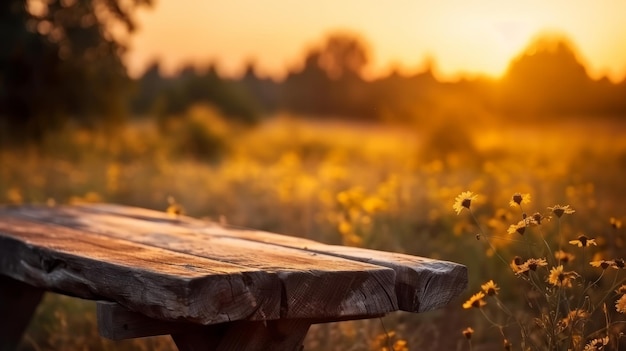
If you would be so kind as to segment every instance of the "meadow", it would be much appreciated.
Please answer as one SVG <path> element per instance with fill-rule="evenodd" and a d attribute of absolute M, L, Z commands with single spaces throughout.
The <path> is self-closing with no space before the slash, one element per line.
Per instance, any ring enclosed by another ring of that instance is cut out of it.
<path fill-rule="evenodd" d="M 590 116 L 505 122 L 501 119 L 478 123 L 460 118 L 437 120 L 417 126 L 369 124 L 277 114 L 249 130 L 227 123 L 220 114 L 205 106 L 196 106 L 178 119 L 169 121 L 135 120 L 116 132 L 98 132 L 68 128 L 47 138 L 40 147 L 0 151 L 0 203 L 14 204 L 37 203 L 50 205 L 83 202 L 115 202 L 165 211 L 173 201 L 182 206 L 186 214 L 234 226 L 267 230 L 321 241 L 399 252 L 458 262 L 469 266 L 469 291 L 443 310 L 416 315 L 396 313 L 382 319 L 313 327 L 305 341 L 305 350 L 468 350 L 462 330 L 470 325 L 475 330 L 470 346 L 475 350 L 503 349 L 500 335 L 477 314 L 462 310 L 462 304 L 489 279 L 499 282 L 501 300 L 524 304 L 516 289 L 520 282 L 494 254 L 510 257 L 528 245 L 524 237 L 506 230 L 521 219 L 521 210 L 509 204 L 513 194 L 532 194 L 527 214 L 538 211 L 547 217 L 553 205 L 569 205 L 577 212 L 558 223 L 558 230 L 573 240 L 583 234 L 597 239 L 596 255 L 624 253 L 624 229 L 614 224 L 626 219 L 626 137 L 626 121 Z M 173 345 L 167 336 L 114 343 L 97 337 L 94 304 L 48 294 L 24 337 L 22 350 L 113 350 L 173 350 Z M 472 218 L 462 211 L 459 215 L 452 209 L 456 197 L 466 190 L 478 195 L 472 202 Z M 555 237 L 557 222 L 555 218 L 546 224 L 547 236 Z M 481 231 L 489 231 L 490 246 L 480 236 Z"/>

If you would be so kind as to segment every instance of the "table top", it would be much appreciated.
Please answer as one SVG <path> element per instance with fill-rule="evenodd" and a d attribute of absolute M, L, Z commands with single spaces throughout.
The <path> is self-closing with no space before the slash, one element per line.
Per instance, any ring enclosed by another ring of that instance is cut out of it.
<path fill-rule="evenodd" d="M 467 287 L 467 267 L 456 263 L 402 254 L 326 244 L 301 238 L 253 230 L 238 229 L 184 216 L 173 217 L 163 212 L 111 204 L 89 205 L 0 207 L 0 273 L 31 285 L 64 294 L 88 299 L 112 301 L 149 317 L 169 321 L 183 321 L 207 325 L 240 320 L 264 320 L 310 318 L 337 320 L 372 317 L 398 310 L 421 312 L 442 307 Z"/>

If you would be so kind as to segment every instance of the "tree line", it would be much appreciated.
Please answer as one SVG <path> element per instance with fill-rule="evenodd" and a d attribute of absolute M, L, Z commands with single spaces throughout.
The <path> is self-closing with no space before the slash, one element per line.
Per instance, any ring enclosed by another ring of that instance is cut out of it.
<path fill-rule="evenodd" d="M 590 78 L 585 67 L 580 61 L 572 43 L 565 37 L 545 36 L 538 39 L 512 60 L 504 76 L 499 79 L 476 78 L 460 80 L 456 82 L 441 82 L 434 77 L 432 63 L 421 72 L 410 75 L 402 75 L 396 72 L 371 81 L 363 79 L 363 72 L 369 61 L 370 54 L 364 40 L 353 34 L 337 33 L 329 36 L 321 46 L 311 49 L 304 55 L 302 67 L 290 71 L 284 80 L 276 81 L 258 76 L 251 62 L 240 79 L 221 79 L 213 66 L 203 70 L 189 66 L 173 77 L 165 77 L 160 74 L 158 63 L 153 64 L 139 80 L 140 92 L 136 113 L 156 112 L 167 113 L 178 112 L 194 102 L 205 101 L 216 104 L 227 114 L 253 122 L 257 113 L 287 111 L 323 118 L 327 116 L 378 121 L 419 122 L 430 117 L 429 113 L 452 101 L 462 104 L 476 106 L 488 112 L 515 117 L 521 115 L 532 118 L 580 115 L 626 115 L 626 79 L 616 84 L 605 78 L 597 80 Z"/>
<path fill-rule="evenodd" d="M 413 75 L 403 75 L 396 72 L 374 80 L 365 80 L 362 75 L 372 56 L 365 40 L 354 34 L 338 33 L 329 35 L 322 44 L 307 51 L 303 56 L 301 67 L 292 69 L 282 81 L 259 77 L 252 62 L 248 65 L 243 76 L 237 79 L 222 77 L 215 66 L 201 68 L 188 66 L 172 77 L 163 76 L 156 61 L 138 80 L 129 78 L 121 58 L 125 48 L 108 30 L 113 22 L 121 23 L 131 33 L 135 27 L 134 9 L 151 4 L 151 0 L 49 0 L 41 3 L 25 0 L 0 1 L 0 138 L 4 141 L 20 142 L 40 139 L 47 133 L 70 123 L 85 127 L 114 129 L 130 116 L 176 116 L 198 102 L 212 104 L 231 120 L 246 124 L 254 124 L 267 115 L 281 110 L 323 119 L 329 116 L 361 120 L 420 124 L 443 106 L 458 105 L 460 109 L 475 108 L 509 117 L 524 116 L 615 115 L 626 115 L 626 79 L 616 84 L 606 79 L 592 80 L 570 42 L 562 37 L 540 39 L 512 60 L 506 74 L 500 79 L 462 79 L 455 83 L 437 81 L 431 67 Z"/>

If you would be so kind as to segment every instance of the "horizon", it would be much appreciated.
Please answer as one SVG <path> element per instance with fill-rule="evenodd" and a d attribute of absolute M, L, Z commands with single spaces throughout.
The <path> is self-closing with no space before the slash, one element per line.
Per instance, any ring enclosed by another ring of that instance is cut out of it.
<path fill-rule="evenodd" d="M 158 0 L 151 9 L 140 9 L 137 13 L 138 30 L 127 39 L 129 49 L 124 59 L 131 77 L 139 77 L 152 62 L 159 61 L 163 74 L 171 76 L 187 65 L 201 67 L 214 64 L 222 76 L 240 78 L 247 63 L 254 62 L 258 76 L 279 80 L 300 66 L 306 52 L 312 47 L 319 46 L 329 33 L 340 32 L 354 33 L 363 39 L 370 51 L 370 62 L 363 75 L 370 80 L 385 76 L 394 70 L 405 75 L 423 72 L 429 63 L 434 64 L 433 73 L 439 81 L 456 81 L 475 77 L 501 78 L 512 61 L 527 49 L 534 40 L 543 33 L 556 33 L 568 39 L 573 45 L 573 50 L 591 78 L 599 79 L 605 76 L 615 83 L 626 79 L 626 48 L 619 44 L 626 41 L 626 24 L 620 22 L 619 13 L 626 13 L 626 4 L 613 0 L 605 0 L 600 3 L 571 6 L 560 0 L 550 3 L 504 4 L 483 0 L 468 4 L 452 0 L 425 6 L 423 1 L 415 2 L 401 1 L 392 7 L 366 1 L 359 8 L 354 0 L 335 4 L 325 0 L 319 3 L 295 5 L 278 0 L 267 1 L 261 5 L 249 0 L 225 4 L 209 4 L 192 0 L 177 1 Z M 579 23 L 590 23 L 589 18 L 596 18 L 592 25 Z"/>

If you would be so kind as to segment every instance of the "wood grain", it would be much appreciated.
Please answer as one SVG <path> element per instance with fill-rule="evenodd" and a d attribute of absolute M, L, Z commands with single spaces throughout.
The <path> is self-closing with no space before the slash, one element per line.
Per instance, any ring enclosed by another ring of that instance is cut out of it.
<path fill-rule="evenodd" d="M 106 213 L 124 216 L 140 217 L 145 220 L 160 223 L 174 220 L 178 228 L 187 228 L 211 236 L 224 236 L 298 249 L 322 255 L 334 256 L 377 265 L 390 268 L 396 272 L 395 289 L 396 299 L 401 310 L 412 312 L 423 312 L 439 308 L 446 305 L 467 288 L 467 267 L 456 263 L 403 254 L 351 247 L 327 245 L 310 240 L 291 236 L 252 230 L 245 230 L 233 228 L 225 228 L 216 224 L 183 216 L 173 219 L 163 212 L 140 209 L 136 211 L 127 212 L 124 206 L 104 204 L 82 206 L 83 210 L 98 213 Z"/>
<path fill-rule="evenodd" d="M 51 224 L 34 223 L 0 213 L 0 272 L 13 278 L 41 288 L 81 298 L 110 300 L 154 318 L 170 320 L 183 320 L 204 324 L 209 324 L 249 318 L 254 319 L 279 318 L 280 300 L 262 292 L 280 290 L 280 281 L 275 274 L 200 257 L 192 256 Z"/>
<path fill-rule="evenodd" d="M 282 319 L 337 320 L 376 316 L 399 309 L 412 312 L 421 312 L 442 307 L 467 287 L 467 272 L 465 267 L 455 263 L 387 252 L 323 244 L 315 241 L 260 231 L 231 228 L 184 216 L 173 217 L 163 212 L 109 204 L 74 206 L 0 208 L 0 273 L 38 287 L 84 298 L 108 300 L 153 319 L 168 321 L 182 321 L 207 325 L 242 320 L 254 321 Z M 162 326 L 142 323 L 132 326 L 140 334 Z M 192 340 L 200 336 L 187 336 L 179 340 Z M 168 328 L 151 332 L 162 332 Z"/>
<path fill-rule="evenodd" d="M 280 301 L 280 306 L 262 319 L 287 318 L 324 318 L 346 316 L 373 315 L 397 310 L 398 306 L 393 289 L 395 272 L 388 268 L 286 247 L 223 236 L 211 236 L 175 226 L 169 227 L 160 222 L 152 222 L 103 214 L 82 213 L 73 209 L 21 208 L 15 215 L 61 226 L 114 239 L 137 243 L 162 250 L 233 264 L 272 274 L 280 281 L 280 287 L 257 291 L 260 296 Z"/>

